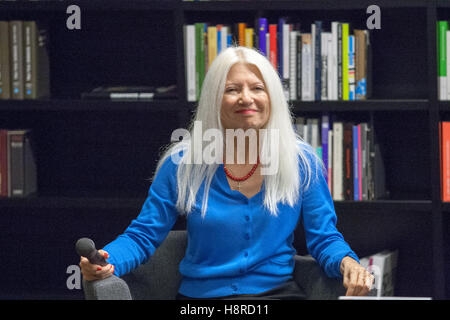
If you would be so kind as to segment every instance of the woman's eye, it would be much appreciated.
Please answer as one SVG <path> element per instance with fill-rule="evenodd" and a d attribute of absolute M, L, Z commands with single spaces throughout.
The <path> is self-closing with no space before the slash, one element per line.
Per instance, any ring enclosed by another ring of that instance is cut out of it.
<path fill-rule="evenodd" d="M 227 87 L 226 92 L 236 92 L 236 88 L 228 88 Z"/>

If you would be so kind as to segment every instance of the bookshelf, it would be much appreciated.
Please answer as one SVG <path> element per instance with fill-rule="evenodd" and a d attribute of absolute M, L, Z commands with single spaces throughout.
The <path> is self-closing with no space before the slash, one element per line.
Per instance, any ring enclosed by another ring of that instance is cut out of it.
<path fill-rule="evenodd" d="M 0 128 L 31 128 L 36 145 L 38 172 L 38 195 L 26 198 L 0 199 L 0 252 L 13 245 L 27 255 L 6 253 L 0 271 L 8 280 L 0 290 L 0 298 L 82 298 L 81 290 L 68 290 L 65 285 L 67 266 L 79 263 L 73 247 L 80 236 L 91 236 L 99 247 L 114 239 L 138 213 L 146 194 L 161 146 L 170 142 L 170 134 L 175 128 L 186 127 L 196 103 L 186 102 L 182 25 L 202 21 L 217 23 L 245 21 L 253 22 L 256 17 L 276 18 L 290 15 L 306 26 L 319 19 L 326 23 L 335 20 L 349 21 L 355 26 L 364 27 L 368 16 L 364 10 L 373 3 L 364 0 L 342 1 L 323 0 L 305 1 L 226 1 L 183 2 L 178 0 L 160 1 L 97 1 L 0 1 L 0 20 L 24 19 L 49 22 L 51 91 L 50 99 L 22 101 L 0 100 Z M 396 294 L 404 296 L 432 296 L 438 299 L 450 299 L 450 274 L 449 223 L 450 205 L 440 200 L 438 121 L 450 119 L 450 102 L 437 101 L 436 39 L 436 20 L 450 18 L 450 5 L 445 1 L 408 0 L 396 1 L 377 1 L 382 13 L 381 29 L 372 31 L 373 59 L 373 95 L 368 101 L 292 101 L 293 114 L 309 116 L 329 112 L 354 121 L 372 119 L 385 150 L 389 199 L 372 201 L 335 201 L 339 229 L 360 257 L 385 249 L 400 249 Z M 106 84 L 117 85 L 124 84 L 166 86 L 176 83 L 178 98 L 151 102 L 117 102 L 80 100 L 81 92 Z M 82 11 L 82 29 L 70 31 L 65 27 L 66 9 L 69 4 L 78 4 Z M 58 253 L 58 261 L 42 261 L 42 247 Z M 301 229 L 295 239 L 299 253 L 305 253 Z M 181 218 L 174 228 L 185 228 L 185 222 Z M 13 264 L 22 266 L 14 271 Z"/>

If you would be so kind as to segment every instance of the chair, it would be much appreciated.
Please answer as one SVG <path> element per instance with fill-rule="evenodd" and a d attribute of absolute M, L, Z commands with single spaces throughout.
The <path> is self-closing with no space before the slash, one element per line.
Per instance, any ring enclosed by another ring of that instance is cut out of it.
<path fill-rule="evenodd" d="M 181 279 L 178 266 L 184 256 L 187 242 L 186 231 L 171 231 L 166 239 L 156 251 L 150 260 L 122 278 L 112 276 L 102 280 L 92 281 L 83 281 L 85 299 L 90 300 L 170 300 L 175 299 Z M 295 255 L 294 278 L 298 285 L 304 289 L 307 299 L 316 300 L 335 299 L 346 292 L 341 280 L 328 278 L 313 258 L 309 256 L 303 256 Z"/>

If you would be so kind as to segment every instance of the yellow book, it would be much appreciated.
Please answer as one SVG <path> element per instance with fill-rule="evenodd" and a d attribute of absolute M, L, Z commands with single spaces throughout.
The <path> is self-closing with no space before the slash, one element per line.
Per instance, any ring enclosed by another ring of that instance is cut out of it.
<path fill-rule="evenodd" d="M 215 26 L 210 26 L 207 28 L 208 46 L 208 66 L 210 66 L 213 60 L 216 58 L 217 54 L 217 27 Z"/>
<path fill-rule="evenodd" d="M 349 79 L 348 75 L 349 59 L 349 55 L 348 57 L 349 52 L 348 48 L 349 44 L 349 39 L 348 41 L 349 33 L 349 23 L 342 23 L 342 84 L 342 88 L 343 100 L 349 100 Z"/>
<path fill-rule="evenodd" d="M 253 43 L 254 29 L 252 28 L 246 28 L 245 31 L 245 46 L 251 48 L 253 48 Z"/>

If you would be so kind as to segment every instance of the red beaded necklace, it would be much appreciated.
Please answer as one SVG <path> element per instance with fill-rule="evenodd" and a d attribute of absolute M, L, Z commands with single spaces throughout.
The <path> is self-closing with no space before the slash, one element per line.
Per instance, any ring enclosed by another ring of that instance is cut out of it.
<path fill-rule="evenodd" d="M 240 190 L 240 182 L 244 181 L 248 179 L 252 176 L 256 169 L 259 164 L 259 158 L 258 156 L 257 162 L 252 168 L 249 173 L 242 177 L 236 177 L 231 174 L 229 169 L 226 168 L 224 164 L 224 170 L 227 176 L 234 181 L 237 181 L 238 183 L 237 190 Z"/>

